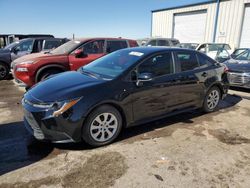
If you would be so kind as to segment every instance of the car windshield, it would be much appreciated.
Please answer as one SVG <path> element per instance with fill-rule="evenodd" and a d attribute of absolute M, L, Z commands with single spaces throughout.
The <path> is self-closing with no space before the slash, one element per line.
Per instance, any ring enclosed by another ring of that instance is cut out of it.
<path fill-rule="evenodd" d="M 69 53 L 80 45 L 81 42 L 79 41 L 72 40 L 74 41 L 70 41 L 66 43 L 51 51 L 50 53 L 56 55 Z"/>
<path fill-rule="evenodd" d="M 125 71 L 132 65 L 144 56 L 144 53 L 130 50 L 126 49 L 127 50 L 120 50 L 112 53 L 94 61 L 91 63 L 79 69 L 84 74 L 89 74 L 90 76 L 99 77 L 102 79 L 113 79 L 117 77 Z"/>
<path fill-rule="evenodd" d="M 16 45 L 20 43 L 21 42 L 17 41 L 15 42 L 14 42 L 4 47 L 4 49 L 11 49 L 16 46 Z"/>
<path fill-rule="evenodd" d="M 208 51 L 217 51 L 230 50 L 230 49 L 229 45 L 225 44 L 208 44 Z"/>
<path fill-rule="evenodd" d="M 250 55 L 249 50 L 247 50 L 243 52 L 237 56 L 236 57 L 235 59 L 238 60 L 245 60 L 249 61 L 250 59 Z"/>

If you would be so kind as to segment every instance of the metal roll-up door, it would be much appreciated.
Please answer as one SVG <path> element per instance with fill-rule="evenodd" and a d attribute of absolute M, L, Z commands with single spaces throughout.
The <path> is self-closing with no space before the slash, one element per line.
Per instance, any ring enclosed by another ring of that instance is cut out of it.
<path fill-rule="evenodd" d="M 240 47 L 243 48 L 249 48 L 250 46 L 250 5 L 248 5 L 245 7 L 245 11 L 243 23 L 242 31 L 240 43 Z"/>
<path fill-rule="evenodd" d="M 203 11 L 197 11 L 185 13 L 175 14 L 174 17 L 173 37 L 178 39 L 183 43 L 188 42 L 196 43 L 200 43 L 204 42 L 206 25 L 207 11 L 205 10 L 201 10 Z"/>

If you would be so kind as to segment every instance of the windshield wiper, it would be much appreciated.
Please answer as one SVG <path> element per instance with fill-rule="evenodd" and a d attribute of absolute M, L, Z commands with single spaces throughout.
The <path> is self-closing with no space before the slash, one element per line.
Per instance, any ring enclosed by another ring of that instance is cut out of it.
<path fill-rule="evenodd" d="M 82 68 L 81 70 L 81 74 L 82 73 L 89 76 L 96 78 L 100 78 L 100 75 L 96 74 L 92 72 L 87 71 Z"/>

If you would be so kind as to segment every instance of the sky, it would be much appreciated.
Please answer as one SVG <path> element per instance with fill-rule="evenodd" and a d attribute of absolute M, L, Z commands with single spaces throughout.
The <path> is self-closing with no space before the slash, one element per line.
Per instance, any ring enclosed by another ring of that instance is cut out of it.
<path fill-rule="evenodd" d="M 135 39 L 149 37 L 151 33 L 151 12 L 152 10 L 207 1 L 209 0 L 0 0 L 0 34 L 12 33 L 17 34 L 52 34 L 56 37 L 66 37 L 71 38 L 74 32 L 76 38 L 87 37 L 121 37 Z"/>

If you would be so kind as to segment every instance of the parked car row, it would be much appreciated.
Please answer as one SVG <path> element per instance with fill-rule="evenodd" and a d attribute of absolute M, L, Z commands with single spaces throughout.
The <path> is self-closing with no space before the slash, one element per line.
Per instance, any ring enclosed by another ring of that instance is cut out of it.
<path fill-rule="evenodd" d="M 230 59 L 225 63 L 219 63 L 219 57 L 223 58 L 224 49 L 229 47 L 225 44 L 203 44 L 197 45 L 196 50 L 184 48 L 180 48 L 181 44 L 175 39 L 158 39 L 148 40 L 143 47 L 139 47 L 135 40 L 119 38 L 90 38 L 79 40 L 73 40 L 45 53 L 38 53 L 27 55 L 12 61 L 14 78 L 19 85 L 25 86 L 28 90 L 25 94 L 22 103 L 24 110 L 24 124 L 31 134 L 39 140 L 48 141 L 57 143 L 76 142 L 84 141 L 93 146 L 102 146 L 113 142 L 118 136 L 122 128 L 133 126 L 164 117 L 184 112 L 193 109 L 202 109 L 206 112 L 212 112 L 217 109 L 220 100 L 226 96 L 229 86 L 229 81 L 236 80 L 232 63 Z M 235 59 L 241 57 L 235 64 L 242 64 L 243 57 L 247 60 L 249 56 L 244 52 L 236 52 Z M 151 47 L 165 44 L 172 47 Z M 189 47 L 193 48 L 194 44 Z"/>
<path fill-rule="evenodd" d="M 250 60 L 249 49 L 247 48 L 240 48 L 233 51 L 229 45 L 224 43 L 204 43 L 200 44 L 196 43 L 181 43 L 176 39 L 154 38 L 148 38 L 144 39 L 139 39 L 141 46 L 158 46 L 175 47 L 179 47 L 187 49 L 191 49 L 199 51 L 205 54 L 215 60 L 228 66 L 229 70 L 228 77 L 229 77 L 230 85 L 239 87 L 250 88 Z M 170 40 L 178 41 L 178 43 L 173 44 Z"/>
<path fill-rule="evenodd" d="M 50 38 L 45 38 L 41 37 L 43 38 L 29 38 L 14 42 L 6 46 L 2 49 L 0 49 L 0 80 L 5 79 L 8 75 L 10 71 L 11 67 L 11 62 L 18 58 L 28 54 L 41 52 L 41 51 L 45 52 L 55 48 L 70 40 L 63 38 L 56 38 L 48 37 Z"/>
<path fill-rule="evenodd" d="M 90 39 L 74 40 L 70 41 L 53 50 L 48 53 L 29 56 L 27 56 L 18 59 L 12 63 L 13 65 L 14 78 L 19 85 L 24 86 L 28 88 L 52 75 L 71 70 L 75 71 L 79 68 L 107 54 L 117 50 L 130 47 L 134 47 L 138 46 L 137 42 L 133 40 L 118 38 L 88 38 Z"/>

